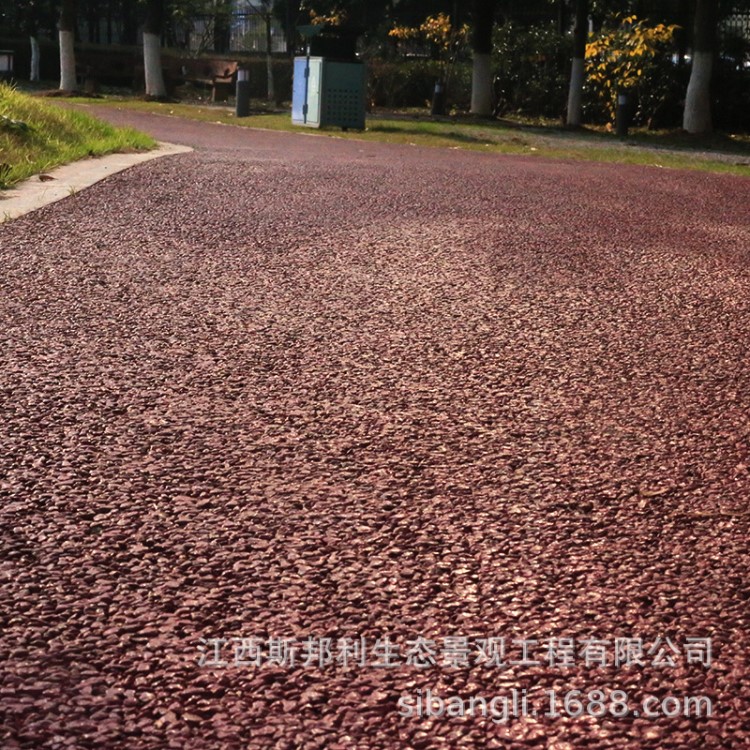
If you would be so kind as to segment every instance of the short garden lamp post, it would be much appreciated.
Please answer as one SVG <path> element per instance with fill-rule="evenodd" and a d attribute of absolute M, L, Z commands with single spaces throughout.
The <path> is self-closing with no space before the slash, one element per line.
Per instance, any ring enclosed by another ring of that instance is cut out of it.
<path fill-rule="evenodd" d="M 625 138 L 628 134 L 631 114 L 630 109 L 630 103 L 629 96 L 626 90 L 622 89 L 617 92 L 616 123 L 616 136 Z"/>
<path fill-rule="evenodd" d="M 0 50 L 0 81 L 10 81 L 13 76 L 14 60 L 14 52 L 10 50 Z"/>
<path fill-rule="evenodd" d="M 444 80 L 440 79 L 435 83 L 431 108 L 431 115 L 446 115 L 446 88 Z"/>
<path fill-rule="evenodd" d="M 249 70 L 246 68 L 239 67 L 237 71 L 236 90 L 236 110 L 235 114 L 237 118 L 250 116 L 250 87 L 251 83 L 249 79 Z"/>

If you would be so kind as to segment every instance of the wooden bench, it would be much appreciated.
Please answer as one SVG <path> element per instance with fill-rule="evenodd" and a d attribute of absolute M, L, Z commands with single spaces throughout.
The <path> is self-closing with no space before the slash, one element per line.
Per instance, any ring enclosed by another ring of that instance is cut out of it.
<path fill-rule="evenodd" d="M 162 55 L 162 70 L 166 87 L 171 92 L 178 86 L 188 83 L 211 88 L 211 101 L 226 101 L 234 92 L 237 76 L 238 62 L 229 60 L 212 58 L 186 58 L 169 55 Z M 142 60 L 139 60 L 133 67 L 134 79 L 133 83 L 136 90 L 143 88 L 144 72 Z"/>
<path fill-rule="evenodd" d="M 219 59 L 211 59 L 190 58 L 179 60 L 179 73 L 177 77 L 181 78 L 183 82 L 209 86 L 211 90 L 211 101 L 226 101 L 234 92 L 236 82 L 238 66 L 238 62 Z"/>

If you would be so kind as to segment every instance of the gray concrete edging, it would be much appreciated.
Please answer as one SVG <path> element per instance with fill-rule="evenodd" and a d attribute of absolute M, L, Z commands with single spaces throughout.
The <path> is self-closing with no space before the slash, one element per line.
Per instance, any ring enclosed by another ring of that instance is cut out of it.
<path fill-rule="evenodd" d="M 194 151 L 191 147 L 159 141 L 158 148 L 147 152 L 127 153 L 116 153 L 94 158 L 81 160 L 55 168 L 44 175 L 37 175 L 22 182 L 10 189 L 0 192 L 0 224 L 16 218 L 81 191 L 108 177 L 138 164 L 166 156 Z"/>

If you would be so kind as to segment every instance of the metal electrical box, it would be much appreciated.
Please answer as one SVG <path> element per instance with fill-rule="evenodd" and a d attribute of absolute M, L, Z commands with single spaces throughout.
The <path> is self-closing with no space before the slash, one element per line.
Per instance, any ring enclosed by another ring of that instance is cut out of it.
<path fill-rule="evenodd" d="M 294 61 L 293 96 L 292 103 L 292 120 L 293 124 L 316 128 L 329 125 L 355 129 L 365 129 L 365 65 L 360 62 L 343 62 L 331 60 L 321 57 L 297 57 Z"/>

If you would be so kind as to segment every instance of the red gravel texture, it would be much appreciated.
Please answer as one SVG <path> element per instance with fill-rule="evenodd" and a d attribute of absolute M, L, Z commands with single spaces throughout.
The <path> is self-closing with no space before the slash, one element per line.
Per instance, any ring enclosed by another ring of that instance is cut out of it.
<path fill-rule="evenodd" d="M 0 228 L 0 747 L 17 748 L 365 750 L 394 748 L 674 749 L 750 747 L 750 472 L 750 180 L 644 168 L 563 163 L 260 132 L 150 116 L 111 114 L 164 138 L 194 144 L 197 151 L 140 166 Z M 676 644 L 674 666 L 642 665 L 538 664 L 400 667 L 199 664 L 201 638 L 410 638 L 603 639 L 626 637 Z M 633 704 L 648 696 L 709 696 L 712 717 L 518 716 L 502 724 L 489 717 L 403 717 L 396 701 L 426 688 L 442 696 L 500 696 L 521 688 L 538 704 L 546 690 L 624 690 Z M 712 664 L 688 663 L 681 645 L 690 637 L 712 638 Z"/>

